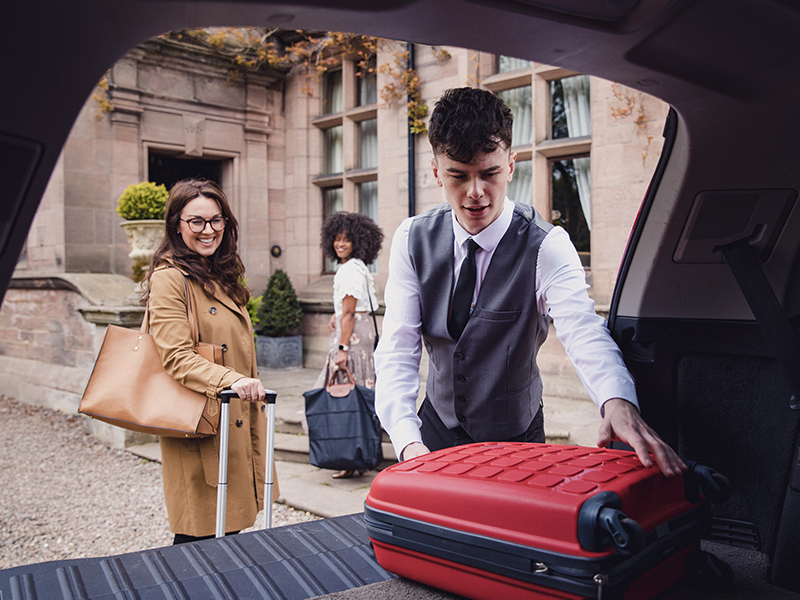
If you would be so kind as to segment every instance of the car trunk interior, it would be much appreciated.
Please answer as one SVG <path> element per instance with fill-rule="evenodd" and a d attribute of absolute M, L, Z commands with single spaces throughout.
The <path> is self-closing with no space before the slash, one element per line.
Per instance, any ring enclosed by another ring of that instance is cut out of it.
<path fill-rule="evenodd" d="M 785 158 L 726 157 L 725 148 L 703 161 L 721 175 L 698 174 L 684 167 L 689 154 L 710 152 L 700 135 L 695 145 L 679 112 L 672 110 L 665 131 L 665 149 L 630 240 L 612 304 L 609 325 L 636 380 L 643 416 L 683 457 L 710 465 L 731 479 L 735 492 L 729 501 L 713 508 L 717 519 L 713 537 L 731 544 L 761 550 L 774 559 L 772 575 L 776 583 L 798 589 L 796 532 L 800 526 L 796 456 L 800 419 L 800 382 L 796 278 L 798 228 L 797 183 Z M 673 185 L 682 169 L 680 187 Z"/>

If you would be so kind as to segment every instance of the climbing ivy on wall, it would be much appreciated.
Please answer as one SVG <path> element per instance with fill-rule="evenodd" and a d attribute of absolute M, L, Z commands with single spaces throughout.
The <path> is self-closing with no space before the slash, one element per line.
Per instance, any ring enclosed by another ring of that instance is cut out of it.
<path fill-rule="evenodd" d="M 393 51 L 391 61 L 376 67 L 371 59 L 376 56 L 381 45 L 388 42 L 380 38 L 339 32 L 312 33 L 301 31 L 290 32 L 283 30 L 254 27 L 189 29 L 163 34 L 160 39 L 175 41 L 208 50 L 230 63 L 229 81 L 242 80 L 248 71 L 278 70 L 286 72 L 302 67 L 306 71 L 303 92 L 311 97 L 325 72 L 340 66 L 343 58 L 355 60 L 359 77 L 377 72 L 388 76 L 389 80 L 380 91 L 381 99 L 389 105 L 406 96 L 410 131 L 416 134 L 426 132 L 424 120 L 428 113 L 428 107 L 421 97 L 419 74 L 408 63 L 408 51 Z M 109 97 L 109 81 L 107 73 L 98 84 L 94 97 L 98 106 L 98 118 L 114 109 Z M 441 61 L 451 58 L 446 50 L 434 49 L 434 56 Z"/>

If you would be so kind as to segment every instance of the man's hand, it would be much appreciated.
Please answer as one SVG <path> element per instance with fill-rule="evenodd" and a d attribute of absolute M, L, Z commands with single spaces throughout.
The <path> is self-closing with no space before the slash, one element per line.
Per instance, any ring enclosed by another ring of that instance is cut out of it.
<path fill-rule="evenodd" d="M 632 404 L 620 398 L 614 398 L 604 403 L 604 417 L 599 430 L 598 447 L 606 447 L 613 441 L 620 441 L 627 444 L 633 448 L 642 464 L 649 468 L 652 464 L 649 452 L 653 453 L 656 462 L 661 471 L 667 476 L 680 475 L 687 467 L 674 451 L 645 423 L 636 407 Z"/>
<path fill-rule="evenodd" d="M 402 460 L 406 460 L 420 456 L 429 453 L 430 451 L 425 445 L 419 442 L 412 442 L 405 447 L 401 453 L 402 457 Z"/>

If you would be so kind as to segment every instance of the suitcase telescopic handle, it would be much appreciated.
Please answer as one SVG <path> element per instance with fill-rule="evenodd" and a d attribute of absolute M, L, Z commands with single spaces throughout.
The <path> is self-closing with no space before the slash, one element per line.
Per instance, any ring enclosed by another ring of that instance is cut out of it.
<path fill-rule="evenodd" d="M 221 402 L 219 434 L 220 438 L 220 449 L 219 472 L 217 491 L 216 529 L 215 536 L 221 537 L 225 536 L 227 488 L 227 463 L 229 440 L 229 417 L 230 401 L 238 396 L 234 390 L 227 389 L 220 392 Z M 272 517 L 273 473 L 275 424 L 275 408 L 277 396 L 277 392 L 270 390 L 265 390 L 266 394 L 267 416 L 266 465 L 264 491 L 264 528 L 270 528 L 272 524 Z"/>
<path fill-rule="evenodd" d="M 229 442 L 229 422 L 230 400 L 239 396 L 233 390 L 227 389 L 220 392 L 220 418 L 218 427 L 220 444 L 219 471 L 217 489 L 216 522 L 215 538 L 224 537 L 226 520 L 228 448 Z"/>
<path fill-rule="evenodd" d="M 264 498 L 264 529 L 272 527 L 273 468 L 274 454 L 275 422 L 275 412 L 277 392 L 270 390 L 265 390 L 266 394 L 267 416 L 266 464 L 265 471 Z"/>

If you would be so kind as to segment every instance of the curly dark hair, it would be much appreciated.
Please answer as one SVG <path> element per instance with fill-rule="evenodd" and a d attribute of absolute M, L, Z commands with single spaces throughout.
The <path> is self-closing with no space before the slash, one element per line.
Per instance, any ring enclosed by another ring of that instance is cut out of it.
<path fill-rule="evenodd" d="M 382 231 L 367 215 L 360 213 L 337 212 L 331 215 L 323 224 L 321 238 L 321 247 L 325 255 L 334 260 L 339 260 L 333 246 L 334 241 L 339 234 L 345 233 L 353 245 L 351 257 L 363 260 L 366 265 L 373 262 L 380 252 L 384 236 Z"/>
<path fill-rule="evenodd" d="M 165 210 L 165 236 L 152 258 L 147 279 L 149 280 L 155 268 L 166 263 L 168 258 L 177 266 L 188 273 L 190 279 L 201 284 L 206 294 L 210 296 L 215 292 L 215 283 L 239 305 L 244 306 L 250 298 L 250 292 L 243 282 L 245 269 L 237 250 L 238 236 L 238 223 L 231 210 L 224 193 L 216 182 L 190 178 L 175 183 L 170 191 Z M 223 238 L 219 247 L 210 257 L 204 257 L 188 248 L 179 232 L 181 212 L 188 203 L 199 196 L 203 196 L 213 200 L 219 205 L 222 215 L 226 220 Z"/>
<path fill-rule="evenodd" d="M 437 102 L 428 126 L 428 137 L 435 156 L 443 153 L 452 160 L 465 164 L 471 164 L 479 154 L 491 154 L 499 147 L 510 149 L 512 145 L 512 133 L 513 115 L 507 105 L 496 95 L 486 90 L 465 87 L 446 90 Z"/>

